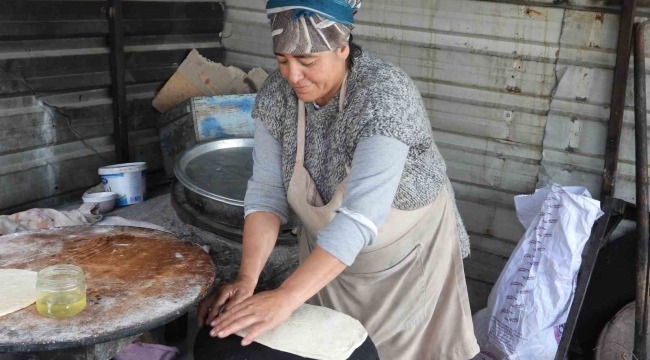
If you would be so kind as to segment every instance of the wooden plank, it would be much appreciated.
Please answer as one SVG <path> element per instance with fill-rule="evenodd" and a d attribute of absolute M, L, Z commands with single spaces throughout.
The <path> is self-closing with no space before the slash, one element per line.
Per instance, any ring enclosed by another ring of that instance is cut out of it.
<path fill-rule="evenodd" d="M 192 114 L 187 114 L 159 128 L 160 138 L 160 144 L 166 177 L 171 179 L 175 177 L 175 163 L 178 155 L 191 148 L 197 144 L 194 120 Z M 179 105 L 183 108 L 188 101 Z"/>
<path fill-rule="evenodd" d="M 99 167 L 114 163 L 114 158 L 110 155 L 114 148 L 110 147 L 105 151 L 100 153 L 102 157 L 95 155 L 86 155 L 80 154 L 69 160 L 62 161 L 48 165 L 33 167 L 23 171 L 6 175 L 0 176 L 0 180 L 3 184 L 3 188 L 0 194 L 0 202 L 2 209 L 14 207 L 41 199 L 78 190 L 85 190 L 100 183 L 100 179 L 97 173 Z M 148 168 L 154 171 L 162 168 L 160 161 L 160 147 L 159 142 L 130 149 L 134 152 L 134 160 L 147 162 Z"/>
<path fill-rule="evenodd" d="M 59 144 L 84 139 L 89 139 L 113 134 L 112 106 L 109 99 L 105 99 L 106 103 L 92 106 L 80 107 L 76 104 L 54 108 L 43 106 L 33 112 L 21 113 L 14 115 L 0 116 L 0 155 L 18 151 Z M 128 101 L 127 115 L 130 119 L 129 126 L 129 131 L 136 131 L 156 128 L 156 122 L 159 114 L 151 105 L 151 97 L 135 98 Z M 79 97 L 83 97 L 87 94 L 80 94 Z M 73 127 L 74 131 L 69 126 Z"/>
<path fill-rule="evenodd" d="M 79 119 L 72 118 L 69 122 L 62 115 L 42 112 L 24 115 L 2 117 L 0 123 L 4 124 L 13 123 L 11 127 L 0 129 L 0 155 L 17 151 L 69 142 L 77 140 L 79 135 L 83 139 L 113 134 L 111 113 L 98 114 L 98 116 Z"/>
<path fill-rule="evenodd" d="M 108 71 L 109 67 L 109 57 L 108 49 L 106 53 L 62 56 L 54 56 L 31 58 L 8 59 L 1 62 L 6 69 L 27 79 L 39 77 L 76 74 L 85 74 L 97 72 Z M 148 68 L 155 68 L 167 66 L 178 66 L 185 58 L 192 48 L 189 44 L 187 49 L 178 49 L 158 51 L 128 52 L 125 55 L 126 70 L 139 70 Z M 202 55 L 214 61 L 220 61 L 222 50 L 218 47 L 201 49 Z M 159 36 L 151 39 L 156 40 Z M 25 52 L 28 48 L 23 48 Z"/>
<path fill-rule="evenodd" d="M 108 23 L 99 21 L 84 21 L 77 21 L 62 22 L 54 21 L 24 22 L 18 23 L 0 22 L 0 40 L 7 40 L 13 38 L 59 38 L 89 36 L 99 36 L 108 34 Z M 161 35 L 184 34 L 199 34 L 212 33 L 222 27 L 222 20 L 212 18 L 208 19 L 180 19 L 172 21 L 168 20 L 125 20 L 125 35 Z"/>
<path fill-rule="evenodd" d="M 96 171 L 99 167 L 115 163 L 111 136 L 86 140 L 87 147 L 79 142 L 75 142 L 47 147 L 8 155 L 0 156 L 0 185 L 0 211 L 4 211 L 9 208 L 14 208 L 52 196 L 56 196 L 79 190 L 85 190 L 96 185 L 101 181 Z M 143 161 L 147 163 L 149 171 L 154 172 L 163 169 L 162 159 L 159 140 L 154 129 L 130 133 L 130 161 Z"/>
<path fill-rule="evenodd" d="M 109 31 L 106 1 L 31 1 L 7 0 L 0 3 L 0 86 L 0 162 L 2 166 L 0 184 L 8 186 L 0 190 L 0 209 L 38 203 L 49 196 L 58 198 L 95 184 L 97 167 L 114 161 L 112 142 L 105 141 L 112 133 L 112 102 L 107 90 L 111 83 L 109 67 L 109 49 L 106 37 Z M 219 62 L 223 58 L 219 35 L 223 27 L 223 6 L 219 2 L 193 1 L 157 1 L 135 2 L 126 1 L 124 5 L 125 84 L 129 86 L 127 93 L 126 114 L 129 118 L 128 131 L 142 133 L 154 129 L 157 117 L 150 104 L 159 84 L 167 80 L 193 47 L 199 48 L 204 56 Z M 144 135 L 145 142 L 130 146 L 131 159 L 147 161 L 150 172 L 163 168 L 159 139 L 153 133 Z M 23 171 L 32 171 L 37 183 L 26 181 L 18 175 Z M 11 96 L 21 99 L 29 93 L 34 104 L 17 104 Z M 128 91 L 142 85 L 154 85 L 133 94 Z M 80 139 L 91 145 L 78 147 Z M 80 161 L 76 169 L 73 164 L 75 160 Z M 70 161 L 70 168 L 61 164 Z"/>
<path fill-rule="evenodd" d="M 188 18 L 203 19 L 211 18 L 223 21 L 224 9 L 222 4 L 219 1 L 207 2 L 178 1 L 174 2 L 150 1 L 143 2 L 133 1 L 125 1 L 124 6 L 125 20 L 138 19 L 184 19 Z M 216 33 L 222 29 L 215 29 Z"/>
<path fill-rule="evenodd" d="M 255 102 L 256 94 L 248 94 L 244 95 L 236 95 L 209 97 L 201 97 L 192 99 L 196 127 L 197 141 L 202 142 L 213 139 L 220 138 L 233 138 L 252 137 L 254 134 L 254 121 L 251 116 L 251 113 Z"/>
<path fill-rule="evenodd" d="M 63 20 L 106 20 L 106 4 L 100 1 L 24 1 L 8 0 L 0 3 L 0 21 L 46 21 L 54 19 Z M 218 2 L 192 2 L 182 1 L 172 2 L 156 1 L 138 2 L 126 1 L 124 7 L 125 19 L 166 19 L 207 18 L 223 16 L 223 6 Z"/>
<path fill-rule="evenodd" d="M 127 162 L 129 158 L 128 133 L 128 119 L 126 115 L 126 95 L 125 72 L 124 43 L 124 32 L 122 0 L 109 0 L 109 38 L 110 54 L 111 94 L 113 109 L 113 117 L 114 129 L 113 133 L 116 163 L 123 163 Z"/>
<path fill-rule="evenodd" d="M 128 103 L 129 107 L 127 111 L 130 121 L 129 126 L 129 130 L 132 131 L 150 129 L 155 129 L 156 127 L 157 121 L 160 115 L 151 104 L 152 98 L 146 97 L 148 98 L 134 99 Z"/>
<path fill-rule="evenodd" d="M 40 93 L 57 92 L 82 88 L 89 88 L 108 87 L 110 83 L 109 60 L 108 54 L 95 54 L 93 55 L 81 55 L 54 57 L 26 58 L 11 60 L 0 60 L 0 66 L 6 69 L 10 74 L 4 78 L 0 78 L 0 91 L 4 94 L 19 93 L 27 90 Z M 125 61 L 126 65 L 125 78 L 127 85 L 166 81 L 173 75 L 180 63 L 187 55 L 189 49 L 175 49 L 164 51 L 130 52 L 125 54 Z M 223 48 L 201 48 L 201 53 L 211 60 L 219 62 L 223 57 Z"/>
<path fill-rule="evenodd" d="M 86 37 L 80 38 L 46 39 L 0 41 L 0 59 L 44 58 L 53 58 L 65 56 L 83 56 L 97 54 L 109 54 L 109 49 L 105 37 Z M 219 36 L 215 33 L 202 34 L 158 35 L 135 35 L 125 37 L 125 53 L 139 53 L 150 51 L 189 50 L 193 48 L 202 48 L 221 47 Z M 32 69 L 24 69 L 28 72 Z M 0 78 L 5 77 L 1 73 Z"/>
<path fill-rule="evenodd" d="M 217 35 L 223 28 L 223 19 L 215 16 L 214 18 L 192 19 L 175 19 L 171 21 L 167 19 L 155 20 L 143 20 L 137 19 L 125 20 L 125 35 L 143 35 L 200 34 L 212 33 Z"/>
<path fill-rule="evenodd" d="M 12 214 L 23 211 L 36 208 L 60 208 L 68 204 L 72 204 L 72 208 L 77 207 L 84 192 L 88 190 L 88 188 L 81 188 L 65 193 L 58 193 L 49 197 L 34 200 L 34 201 L 23 203 L 14 207 L 0 209 L 0 215 Z M 168 186 L 168 181 L 161 171 L 155 170 L 157 171 L 148 171 L 147 176 L 147 185 L 149 189 L 153 189 L 160 188 L 160 186 Z"/>
<path fill-rule="evenodd" d="M 105 14 L 104 3 L 91 1 L 14 1 L 11 0 L 0 3 L 0 20 L 9 21 L 33 21 L 58 19 L 61 20 L 76 20 L 83 19 L 99 21 L 106 20 Z"/>
<path fill-rule="evenodd" d="M 22 1 L 12 0 L 0 2 L 0 40 L 12 38 L 61 38 L 73 36 L 92 36 L 107 35 L 109 31 L 105 4 L 97 1 Z M 125 35 L 141 34 L 145 35 L 162 34 L 201 34 L 212 33 L 217 34 L 223 30 L 224 13 L 221 4 L 217 2 L 145 2 L 125 2 Z"/>

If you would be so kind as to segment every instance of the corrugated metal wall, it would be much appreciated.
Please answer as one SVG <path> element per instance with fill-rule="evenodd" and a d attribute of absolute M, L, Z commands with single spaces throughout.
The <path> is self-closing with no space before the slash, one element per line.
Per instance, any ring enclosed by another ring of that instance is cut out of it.
<path fill-rule="evenodd" d="M 110 92 L 107 1 L 41 1 L 5 0 L 0 2 L 0 212 L 7 213 L 36 206 L 54 206 L 68 199 L 76 199 L 83 191 L 99 182 L 96 168 L 114 162 L 112 103 Z M 219 35 L 223 27 L 223 5 L 218 1 L 180 1 L 126 1 L 123 5 L 125 23 L 125 51 L 130 153 L 131 161 L 147 161 L 151 174 L 150 179 L 155 181 L 162 168 L 159 140 L 155 126 L 158 114 L 150 104 L 157 90 L 172 74 L 192 48 L 197 48 L 205 56 L 215 61 L 222 61 L 222 51 Z"/>
<path fill-rule="evenodd" d="M 415 80 L 421 91 L 428 110 L 437 143 L 446 161 L 462 213 L 471 236 L 473 256 L 465 262 L 473 309 L 478 310 L 485 305 L 486 297 L 524 230 L 516 218 L 513 197 L 553 182 L 569 185 L 585 184 L 594 194 L 599 195 L 603 164 L 604 144 L 618 28 L 618 17 L 609 2 L 587 0 L 568 2 L 549 0 L 536 2 L 537 7 L 518 4 L 481 1 L 444 0 L 364 1 L 356 19 L 355 39 L 368 52 L 397 64 Z M 272 51 L 263 0 L 226 0 L 226 22 L 222 42 L 225 49 L 225 62 L 244 67 L 263 66 L 270 70 L 277 67 Z M 633 112 L 630 108 L 626 115 L 620 170 L 623 175 L 616 195 L 631 201 L 634 197 L 633 166 Z M 632 93 L 628 90 L 628 104 L 632 105 Z"/>
<path fill-rule="evenodd" d="M 571 185 L 586 185 L 593 194 L 599 193 L 619 18 L 608 0 L 544 0 L 527 3 L 450 0 L 365 0 L 357 18 L 356 39 L 367 51 L 405 68 L 419 86 L 427 106 L 438 145 L 447 162 L 462 214 L 472 237 L 473 255 L 465 264 L 474 309 L 480 307 L 523 231 L 515 216 L 513 197 L 553 182 Z M 0 2 L 0 211 L 5 213 L 34 206 L 49 206 L 74 197 L 97 182 L 96 167 L 114 162 L 106 13 L 105 1 L 14 1 Z M 263 0 L 228 0 L 222 50 L 218 37 L 223 25 L 223 8 L 218 1 L 178 1 L 128 1 L 124 3 L 131 160 L 147 161 L 154 174 L 162 168 L 158 136 L 155 126 L 157 115 L 149 104 L 159 86 L 171 75 L 192 47 L 211 59 L 246 68 L 258 66 L 275 69 Z M 631 81 L 629 81 L 617 196 L 634 202 L 634 147 Z"/>
<path fill-rule="evenodd" d="M 553 182 L 584 184 L 592 193 L 598 194 L 600 190 L 604 163 L 605 145 L 616 54 L 619 19 L 618 15 L 573 11 L 566 11 L 564 28 L 561 39 L 561 50 L 557 67 L 558 85 L 549 111 L 540 178 L 540 183 Z M 633 70 L 630 70 L 626 93 L 626 105 L 619 158 L 618 177 L 615 196 L 634 203 L 636 200 L 635 191 Z M 619 228 L 618 232 L 635 227 L 633 223 L 626 222 Z M 646 30 L 646 36 L 650 35 Z"/>

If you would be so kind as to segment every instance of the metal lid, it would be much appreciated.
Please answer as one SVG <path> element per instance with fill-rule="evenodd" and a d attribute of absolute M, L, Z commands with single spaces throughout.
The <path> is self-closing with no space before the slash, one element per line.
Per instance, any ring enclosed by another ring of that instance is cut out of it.
<path fill-rule="evenodd" d="M 252 175 L 253 167 L 252 155 L 254 140 L 250 138 L 246 139 L 237 139 L 219 140 L 203 143 L 187 151 L 177 159 L 175 167 L 175 174 L 178 180 L 189 190 L 205 197 L 228 204 L 242 207 L 248 181 Z"/>

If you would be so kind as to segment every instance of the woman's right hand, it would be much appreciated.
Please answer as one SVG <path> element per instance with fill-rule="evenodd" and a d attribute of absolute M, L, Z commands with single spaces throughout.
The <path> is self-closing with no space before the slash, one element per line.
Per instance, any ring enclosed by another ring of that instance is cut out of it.
<path fill-rule="evenodd" d="M 214 291 L 199 302 L 198 307 L 198 326 L 210 325 L 218 315 L 222 309 L 227 310 L 253 295 L 255 288 L 257 284 L 257 280 L 245 275 L 240 275 L 234 282 L 221 285 Z"/>

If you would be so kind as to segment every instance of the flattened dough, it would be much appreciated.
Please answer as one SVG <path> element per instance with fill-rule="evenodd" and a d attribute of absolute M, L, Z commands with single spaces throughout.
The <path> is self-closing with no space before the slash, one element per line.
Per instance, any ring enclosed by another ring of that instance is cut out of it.
<path fill-rule="evenodd" d="M 0 316 L 6 315 L 24 308 L 35 302 L 36 298 L 36 286 L 37 272 L 17 269 L 0 269 Z"/>
<path fill-rule="evenodd" d="M 359 321 L 345 314 L 323 307 L 304 304 L 296 310 L 288 320 L 276 328 L 261 335 L 255 341 L 273 349 L 290 353 L 304 357 L 320 360 L 345 360 L 366 340 L 368 333 Z M 243 337 L 251 330 L 247 329 L 236 334 Z"/>

